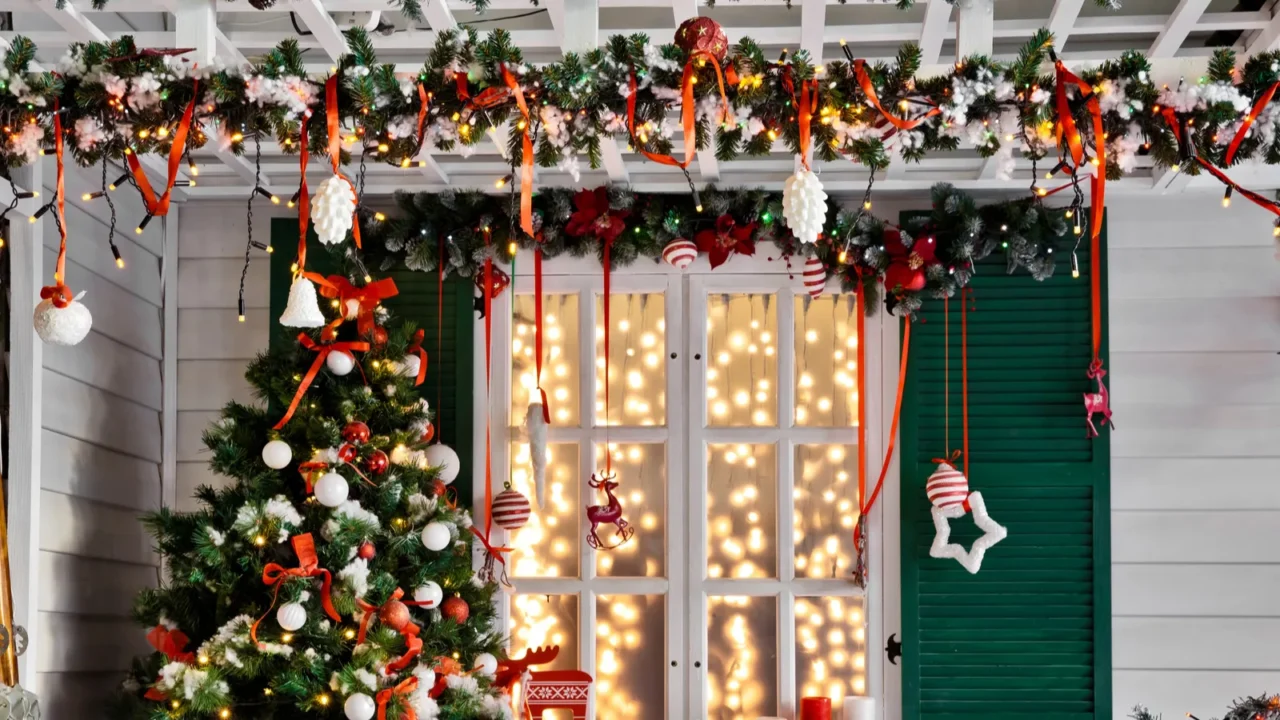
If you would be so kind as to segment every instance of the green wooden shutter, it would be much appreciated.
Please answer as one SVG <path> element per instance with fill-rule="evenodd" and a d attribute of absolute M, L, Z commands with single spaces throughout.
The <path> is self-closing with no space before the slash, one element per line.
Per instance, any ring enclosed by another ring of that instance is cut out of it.
<path fill-rule="evenodd" d="M 474 331 L 473 284 L 467 280 L 451 277 L 445 281 L 444 296 L 443 333 L 437 333 L 438 288 L 436 274 L 409 270 L 400 266 L 383 275 L 395 279 L 400 294 L 383 302 L 395 318 L 413 323 L 425 331 L 424 347 L 429 357 L 427 376 L 419 391 L 428 400 L 436 416 L 441 441 L 454 449 L 462 460 L 461 472 L 454 483 L 460 503 L 469 505 L 472 494 L 473 402 L 473 335 Z M 298 224 L 295 218 L 274 218 L 271 225 L 272 246 L 270 279 L 271 283 L 271 344 L 295 342 L 296 332 L 275 322 L 286 306 L 291 277 L 291 266 L 296 258 Z M 333 271 L 334 265 L 311 232 L 308 239 L 308 270 L 325 274 Z M 437 334 L 440 338 L 440 349 L 437 353 Z"/>
<path fill-rule="evenodd" d="M 903 717 L 908 720 L 1082 720 L 1111 717 L 1109 489 L 1109 430 L 1093 441 L 1086 438 L 1082 393 L 1093 389 L 1085 374 L 1091 355 L 1089 258 L 1085 240 L 1079 252 L 1080 277 L 1073 279 L 1064 261 L 1055 277 L 1040 283 L 1023 273 L 1007 275 L 1002 257 L 993 256 L 978 264 L 973 286 L 976 309 L 969 314 L 970 490 L 982 491 L 990 516 L 1009 530 L 1008 538 L 988 551 L 979 574 L 971 575 L 954 561 L 929 557 L 934 530 L 924 483 L 934 467 L 930 459 L 945 455 L 944 302 L 929 300 L 913 325 L 902 421 L 901 505 Z M 952 449 L 961 448 L 960 320 L 958 300 L 951 300 L 950 440 Z M 969 516 L 952 522 L 952 541 L 969 546 L 978 533 Z"/>

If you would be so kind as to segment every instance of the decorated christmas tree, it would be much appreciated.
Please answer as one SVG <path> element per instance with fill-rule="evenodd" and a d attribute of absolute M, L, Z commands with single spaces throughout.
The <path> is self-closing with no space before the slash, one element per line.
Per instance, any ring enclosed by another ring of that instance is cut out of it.
<path fill-rule="evenodd" d="M 134 613 L 157 652 L 137 660 L 114 709 L 120 718 L 234 718 L 465 719 L 510 717 L 510 699 L 493 681 L 502 639 L 494 624 L 494 583 L 481 581 L 472 570 L 472 520 L 448 485 L 458 474 L 458 455 L 432 440 L 431 412 L 416 389 L 425 370 L 420 335 L 410 327 L 384 329 L 385 312 L 357 305 L 345 308 L 358 323 L 337 319 L 255 359 L 245 373 L 261 404 L 229 403 L 204 436 L 214 472 L 232 480 L 223 490 L 204 486 L 196 492 L 203 509 L 183 514 L 165 508 L 144 518 L 165 561 L 165 582 L 138 595 Z"/>

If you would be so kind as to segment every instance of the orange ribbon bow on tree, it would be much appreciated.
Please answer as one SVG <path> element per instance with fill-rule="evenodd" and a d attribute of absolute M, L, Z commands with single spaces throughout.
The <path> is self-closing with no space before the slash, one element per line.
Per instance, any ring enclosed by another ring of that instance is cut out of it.
<path fill-rule="evenodd" d="M 422 345 L 425 339 L 425 333 L 423 329 L 418 329 L 413 336 L 411 344 L 407 349 L 407 353 L 411 355 L 416 354 L 419 359 L 419 366 L 415 381 L 415 386 L 419 386 L 424 382 L 428 364 L 428 356 Z"/>
<path fill-rule="evenodd" d="M 371 282 L 359 288 L 352 284 L 347 278 L 340 275 L 329 275 L 326 284 L 322 284 L 319 289 L 321 295 L 330 299 L 338 299 L 344 319 L 357 319 L 358 334 L 364 338 L 375 326 L 374 312 L 378 304 L 383 300 L 398 295 L 398 288 L 392 278 L 385 278 Z M 353 308 L 348 304 L 353 302 L 357 305 Z"/>
<path fill-rule="evenodd" d="M 164 654 L 170 662 L 179 662 L 190 664 L 196 661 L 195 653 L 184 650 L 189 643 L 189 639 L 182 631 L 175 629 L 170 629 L 163 625 L 158 625 L 147 634 L 147 641 L 158 651 Z M 157 688 L 151 687 L 146 693 L 144 697 L 149 700 L 158 701 L 164 700 L 168 697 Z"/>
<path fill-rule="evenodd" d="M 407 604 L 425 604 L 412 601 L 408 603 L 402 601 L 405 592 L 398 587 L 383 605 L 375 606 L 357 597 L 356 603 L 363 613 L 357 638 L 357 645 L 365 642 L 370 621 L 376 615 L 381 622 L 402 635 L 406 642 L 406 651 L 400 658 L 386 666 L 386 672 L 391 673 L 402 671 L 421 652 L 423 645 L 422 641 L 418 636 L 421 628 L 412 621 Z"/>
<path fill-rule="evenodd" d="M 368 342 L 356 341 L 331 342 L 327 344 L 316 343 L 307 333 L 303 332 L 297 336 L 297 341 L 307 349 L 316 351 L 317 355 L 308 371 L 300 383 L 297 391 L 285 414 L 272 429 L 280 430 L 289 422 L 310 385 L 317 375 L 329 354 L 336 351 L 357 352 L 364 352 L 369 350 L 370 346 Z M 326 331 L 326 335 L 332 334 Z"/>
<path fill-rule="evenodd" d="M 263 583 L 269 585 L 274 585 L 273 599 L 266 613 L 252 625 L 250 635 L 256 644 L 258 627 L 275 606 L 278 599 L 280 589 L 285 580 L 294 577 L 322 577 L 321 602 L 326 614 L 335 622 L 341 622 L 341 617 L 332 603 L 331 592 L 332 576 L 328 570 L 320 567 L 312 535 L 308 533 L 292 536 L 291 543 L 299 561 L 299 566 L 295 568 L 287 568 L 275 563 L 269 563 L 263 569 Z"/>
<path fill-rule="evenodd" d="M 381 690 L 376 694 L 377 714 L 378 720 L 386 720 L 387 714 L 387 707 L 393 697 L 407 697 L 418 689 L 418 680 L 416 676 L 410 676 L 395 686 Z M 406 701 L 401 704 L 400 715 L 400 720 L 416 720 L 417 716 L 412 704 Z"/>

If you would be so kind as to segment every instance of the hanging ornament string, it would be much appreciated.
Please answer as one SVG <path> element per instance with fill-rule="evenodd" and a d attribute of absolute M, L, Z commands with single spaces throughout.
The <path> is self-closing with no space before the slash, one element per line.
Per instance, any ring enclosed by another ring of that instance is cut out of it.
<path fill-rule="evenodd" d="M 439 257 L 437 273 L 437 358 L 443 358 L 442 347 L 443 329 L 444 295 L 445 263 L 446 259 L 445 236 L 441 234 L 438 238 L 438 247 Z M 442 432 L 442 371 L 437 374 L 436 391 L 436 415 L 435 422 L 437 443 L 441 442 Z"/>
<path fill-rule="evenodd" d="M 59 103 L 54 102 L 54 123 L 56 170 L 56 204 L 55 209 L 58 228 L 60 235 L 60 244 L 55 269 L 53 285 L 43 287 L 40 292 L 40 297 L 51 301 L 56 308 L 66 308 L 74 299 L 73 294 L 65 282 L 65 267 L 67 251 L 67 239 L 65 213 L 65 186 L 64 143 Z"/>
<path fill-rule="evenodd" d="M 962 375 L 962 403 L 963 455 L 965 477 L 969 477 L 970 452 L 969 445 L 968 359 L 967 346 L 967 313 L 973 297 L 973 292 L 971 288 L 964 288 L 961 293 L 961 353 Z"/>
<path fill-rule="evenodd" d="M 548 397 L 541 383 L 543 367 L 544 322 L 543 313 L 543 261 L 542 246 L 544 239 L 541 232 L 535 237 L 534 258 L 535 327 L 535 380 L 543 410 L 543 421 L 549 425 L 551 420 Z M 514 261 L 513 263 L 513 282 L 514 280 Z"/>
<path fill-rule="evenodd" d="M 308 533 L 292 536 L 291 543 L 299 562 L 297 568 L 286 568 L 276 563 L 270 563 L 265 566 L 263 572 L 263 583 L 274 586 L 273 599 L 267 611 L 252 625 L 250 635 L 253 642 L 257 644 L 257 633 L 258 627 L 276 605 L 281 587 L 285 581 L 292 577 L 318 577 L 322 578 L 321 601 L 325 614 L 335 622 L 341 622 L 341 617 L 332 603 L 331 592 L 332 577 L 328 570 L 320 567 L 312 535 Z"/>
<path fill-rule="evenodd" d="M 274 431 L 282 429 L 292 417 L 310 385 L 318 374 L 330 353 L 335 352 L 367 352 L 370 348 L 370 343 L 363 341 L 351 341 L 318 343 L 305 332 L 300 332 L 296 339 L 305 349 L 315 351 L 317 354 L 308 371 L 303 377 L 285 414 L 273 427 Z M 330 326 L 322 330 L 322 338 L 331 339 L 336 331 Z M 356 366 L 363 373 L 362 366 L 357 361 Z"/>
<path fill-rule="evenodd" d="M 192 122 L 196 103 L 199 98 L 198 87 L 198 80 L 193 80 L 193 96 L 173 134 L 173 138 L 168 158 L 166 186 L 162 194 L 157 197 L 135 153 L 126 147 L 125 158 L 142 197 L 148 214 L 138 226 L 139 230 L 145 227 L 152 217 L 168 215 L 172 190 L 175 185 L 182 156 L 186 148 L 186 143 Z"/>
<path fill-rule="evenodd" d="M 894 409 L 885 456 L 877 482 L 870 497 L 865 500 L 861 499 L 860 516 L 865 516 L 870 512 L 879 496 L 886 478 L 892 457 L 895 449 L 909 356 L 911 327 L 911 317 L 907 316 L 904 320 L 904 324 L 898 384 Z M 854 536 L 855 554 L 861 552 L 862 539 L 861 520 L 855 527 Z"/>
<path fill-rule="evenodd" d="M 530 113 L 522 88 L 505 64 L 499 64 L 503 80 L 514 96 L 522 118 L 518 125 L 522 133 L 522 155 L 520 205 L 520 228 L 531 238 L 534 234 L 532 219 L 532 191 L 534 179 L 534 162 L 533 145 L 531 137 L 532 121 Z"/>
<path fill-rule="evenodd" d="M 604 368 L 604 405 L 605 415 L 603 423 L 605 430 L 605 474 L 607 478 L 612 475 L 611 464 L 611 455 L 609 438 L 611 422 L 610 387 L 611 353 L 611 251 L 612 239 L 605 237 L 603 247 L 603 314 L 604 332 L 603 336 Z"/>
<path fill-rule="evenodd" d="M 353 195 L 359 197 L 356 187 L 348 177 L 341 172 L 341 133 L 337 92 L 338 78 L 336 74 L 328 78 L 325 85 L 326 99 L 326 110 L 328 150 L 332 167 L 334 174 L 342 178 L 351 188 Z M 358 211 L 353 214 L 352 232 L 356 248 L 362 248 L 360 225 Z"/>
<path fill-rule="evenodd" d="M 791 95 L 797 110 L 797 118 L 799 138 L 799 155 L 801 163 L 805 170 L 810 170 L 811 122 L 813 115 L 817 110 L 819 89 L 817 79 L 811 79 L 802 81 L 799 95 L 797 95 L 789 66 L 783 78 L 783 85 Z"/>

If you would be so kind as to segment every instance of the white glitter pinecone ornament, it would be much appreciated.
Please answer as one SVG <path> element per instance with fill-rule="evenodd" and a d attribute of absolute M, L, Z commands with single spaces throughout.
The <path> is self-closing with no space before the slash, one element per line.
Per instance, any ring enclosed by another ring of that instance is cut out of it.
<path fill-rule="evenodd" d="M 340 175 L 335 174 L 321 183 L 311 202 L 311 218 L 316 234 L 321 242 L 328 245 L 342 243 L 352 228 L 353 217 L 356 207 L 356 197 L 350 183 Z"/>
<path fill-rule="evenodd" d="M 800 169 L 785 182 L 783 194 L 783 217 L 795 236 L 800 242 L 812 244 L 816 242 L 822 231 L 826 213 L 826 204 L 827 196 L 817 175 L 810 170 Z"/>
<path fill-rule="evenodd" d="M 34 328 L 41 340 L 51 345 L 74 346 L 81 342 L 89 333 L 92 323 L 92 317 L 88 308 L 79 300 L 85 295 L 85 291 L 81 291 L 63 308 L 56 307 L 51 298 L 42 300 L 36 307 L 33 317 Z"/>

